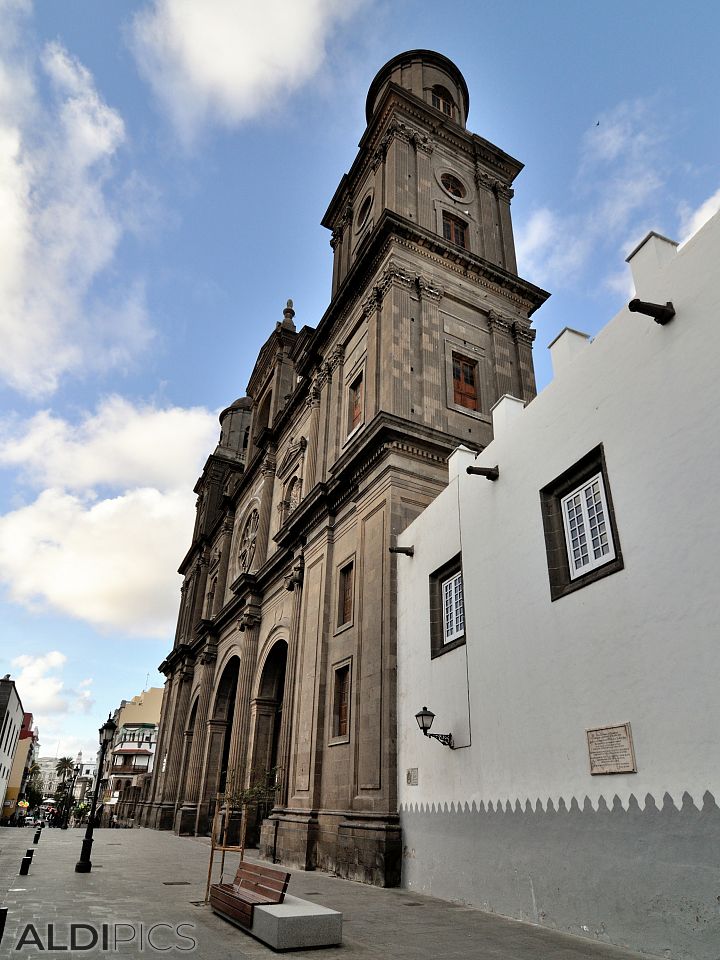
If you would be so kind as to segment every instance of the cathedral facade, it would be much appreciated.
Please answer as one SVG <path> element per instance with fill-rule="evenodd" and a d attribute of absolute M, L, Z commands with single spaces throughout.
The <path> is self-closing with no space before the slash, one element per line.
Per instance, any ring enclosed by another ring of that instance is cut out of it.
<path fill-rule="evenodd" d="M 448 484 L 447 458 L 460 443 L 480 451 L 492 440 L 491 407 L 507 393 L 528 402 L 535 396 L 530 317 L 548 295 L 517 275 L 510 211 L 512 183 L 522 164 L 465 127 L 470 97 L 462 74 L 446 57 L 418 49 L 391 59 L 374 78 L 367 97 L 367 127 L 354 162 L 338 187 L 322 222 L 330 232 L 334 260 L 331 303 L 316 327 L 296 328 L 291 301 L 260 352 L 244 396 L 221 414 L 221 437 L 197 484 L 197 515 L 192 544 L 179 569 L 184 578 L 175 644 L 161 666 L 166 682 L 156 766 L 142 824 L 185 834 L 206 833 L 229 775 L 247 786 L 269 776 L 276 784 L 274 803 L 256 828 L 263 857 L 384 886 L 399 884 L 402 843 L 397 800 L 396 735 L 396 558 L 390 551 L 398 535 Z"/>

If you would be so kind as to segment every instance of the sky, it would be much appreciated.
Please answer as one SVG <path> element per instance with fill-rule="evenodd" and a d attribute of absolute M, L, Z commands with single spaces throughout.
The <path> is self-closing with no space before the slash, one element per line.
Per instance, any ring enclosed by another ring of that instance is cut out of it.
<path fill-rule="evenodd" d="M 219 435 L 218 412 L 244 393 L 257 352 L 292 297 L 298 325 L 316 326 L 329 301 L 331 276 L 329 234 L 319 223 L 341 177 L 350 167 L 364 128 L 366 91 L 380 66 L 404 49 L 431 48 L 455 61 L 471 92 L 468 127 L 526 164 L 516 182 L 512 210 L 520 275 L 553 293 L 534 318 L 536 374 L 540 388 L 551 378 L 547 345 L 565 325 L 593 335 L 632 297 L 625 257 L 650 229 L 682 242 L 720 207 L 719 5 L 711 1 L 607 0 L 600 5 L 571 0 L 444 0 L 442 5 L 421 0 L 152 0 L 99 3 L 95 0 L 0 0 L 0 676 L 8 671 L 39 728 L 42 756 L 94 754 L 98 727 L 119 702 L 164 681 L 156 669 L 172 645 L 181 582 L 176 568 L 189 546 L 194 518 L 194 484 Z"/>

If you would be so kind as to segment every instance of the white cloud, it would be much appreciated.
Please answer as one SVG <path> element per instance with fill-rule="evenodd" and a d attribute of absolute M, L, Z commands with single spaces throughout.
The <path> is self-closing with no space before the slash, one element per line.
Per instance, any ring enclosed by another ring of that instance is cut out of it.
<path fill-rule="evenodd" d="M 76 426 L 46 411 L 35 416 L 22 428 L 7 424 L 0 445 L 0 461 L 23 471 L 29 482 L 43 489 L 35 500 L 0 517 L 0 577 L 11 600 L 28 607 L 50 608 L 103 629 L 132 635 L 165 637 L 172 634 L 177 613 L 179 580 L 176 569 L 189 544 L 194 513 L 192 488 L 204 460 L 219 435 L 216 416 L 203 410 L 159 409 L 148 405 L 136 407 L 119 397 L 112 397 Z M 100 487 L 107 488 L 104 498 L 97 495 Z"/>
<path fill-rule="evenodd" d="M 580 144 L 578 171 L 568 195 L 571 206 L 565 212 L 543 208 L 535 211 L 517 233 L 517 251 L 521 272 L 541 284 L 557 289 L 575 285 L 583 279 L 583 272 L 590 260 L 609 248 L 614 252 L 627 253 L 624 244 L 629 235 L 635 235 L 647 220 L 664 183 L 659 156 L 662 135 L 655 121 L 653 103 L 638 100 L 621 103 L 601 116 L 598 123 L 585 132 Z M 610 278 L 606 285 L 615 290 L 619 289 L 616 279 Z"/>
<path fill-rule="evenodd" d="M 135 487 L 153 487 L 163 490 L 193 486 L 201 460 L 216 442 L 219 430 L 216 416 L 201 408 L 172 407 L 160 409 L 150 405 L 135 405 L 120 396 L 112 396 L 100 402 L 96 412 L 87 414 L 79 423 L 73 424 L 47 410 L 39 412 L 28 421 L 0 423 L 0 464 L 21 468 L 31 481 L 40 486 L 44 485 L 78 491 L 104 486 L 125 490 Z"/>
<path fill-rule="evenodd" d="M 708 198 L 698 207 L 693 209 L 686 203 L 682 204 L 679 211 L 681 221 L 680 232 L 683 244 L 691 237 L 720 210 L 720 188 L 713 195 Z"/>
<path fill-rule="evenodd" d="M 182 138 L 189 142 L 203 123 L 211 120 L 232 126 L 269 110 L 279 98 L 297 89 L 316 73 L 324 58 L 326 41 L 336 25 L 351 16 L 365 0 L 266 0 L 261 4 L 249 0 L 154 0 L 150 6 L 136 16 L 133 27 L 135 53 L 142 73 L 146 76 Z"/>
<path fill-rule="evenodd" d="M 67 657 L 59 651 L 51 651 L 46 654 L 37 656 L 21 655 L 11 661 L 13 667 L 19 668 L 19 672 L 14 678 L 26 709 L 34 713 L 38 711 L 45 713 L 65 713 L 69 708 L 69 703 L 62 678 L 57 674 L 64 667 Z"/>
<path fill-rule="evenodd" d="M 49 106 L 40 105 L 35 75 L 13 45 L 21 40 L 23 3 L 3 3 L 3 34 L 0 38 L 0 339 L 0 378 L 17 390 L 31 396 L 51 395 L 64 375 L 109 366 L 127 366 L 152 338 L 145 311 L 142 286 L 137 283 L 99 295 L 97 287 L 114 261 L 124 229 L 124 219 L 112 207 L 113 164 L 127 137 L 121 116 L 103 101 L 88 70 L 56 42 L 45 45 L 39 63 L 49 85 Z"/>

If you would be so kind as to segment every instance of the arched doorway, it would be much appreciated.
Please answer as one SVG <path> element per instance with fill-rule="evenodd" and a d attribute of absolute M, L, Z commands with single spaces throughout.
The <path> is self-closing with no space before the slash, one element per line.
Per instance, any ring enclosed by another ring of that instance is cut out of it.
<path fill-rule="evenodd" d="M 287 655 L 287 643 L 280 639 L 273 646 L 265 661 L 255 697 L 251 704 L 252 728 L 252 746 L 250 772 L 250 783 L 272 786 L 285 774 L 280 768 L 279 750 L 283 711 L 283 701 Z M 256 816 L 248 820 L 247 845 L 255 845 L 259 839 L 260 824 L 273 806 L 272 800 L 259 805 Z"/>
<path fill-rule="evenodd" d="M 208 812 L 198 822 L 198 832 L 208 828 L 214 814 L 217 794 L 225 789 L 231 745 L 240 662 L 238 656 L 232 656 L 224 668 L 217 689 L 208 724 L 208 748 L 205 781 L 203 788 L 203 805 Z"/>

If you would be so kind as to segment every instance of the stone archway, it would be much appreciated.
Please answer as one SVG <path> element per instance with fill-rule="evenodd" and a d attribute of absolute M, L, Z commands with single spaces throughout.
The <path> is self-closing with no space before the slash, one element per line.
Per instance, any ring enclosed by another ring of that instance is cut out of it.
<path fill-rule="evenodd" d="M 196 833 L 206 832 L 210 825 L 214 814 L 217 794 L 225 789 L 235 713 L 235 706 L 239 674 L 240 661 L 238 656 L 232 656 L 224 667 L 217 687 L 214 700 L 208 721 L 205 773 Z"/>
<path fill-rule="evenodd" d="M 269 652 L 262 669 L 256 695 L 251 702 L 251 748 L 248 782 L 272 784 L 284 774 L 279 769 L 278 755 L 282 722 L 284 688 L 288 646 L 285 640 L 278 640 Z M 256 845 L 259 839 L 260 824 L 274 804 L 269 803 L 259 806 L 256 815 L 248 820 L 247 845 Z"/>

